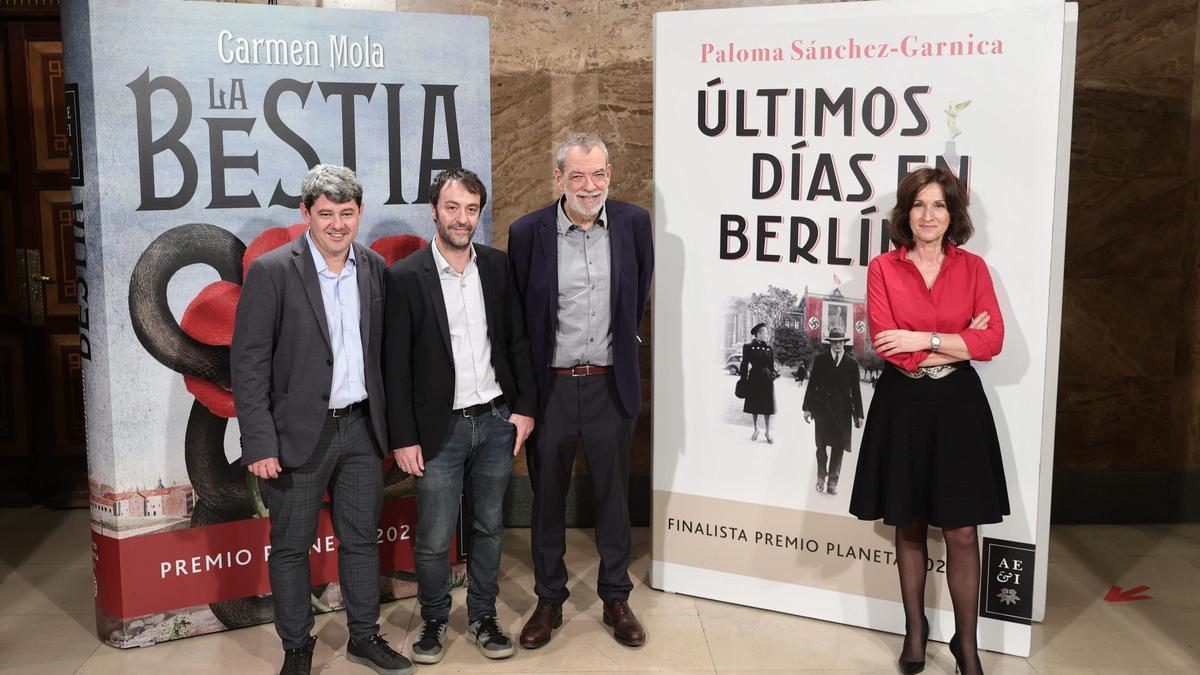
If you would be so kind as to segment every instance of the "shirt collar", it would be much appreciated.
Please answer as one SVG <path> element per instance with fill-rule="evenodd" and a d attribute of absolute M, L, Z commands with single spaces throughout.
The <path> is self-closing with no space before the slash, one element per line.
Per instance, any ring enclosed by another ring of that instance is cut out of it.
<path fill-rule="evenodd" d="M 887 253 L 895 262 L 905 262 L 908 260 L 907 255 L 909 249 L 902 246 L 891 250 Z M 952 244 L 947 244 L 944 250 L 945 256 L 947 260 L 959 257 L 961 253 L 956 245 Z"/>
<path fill-rule="evenodd" d="M 304 235 L 315 264 L 318 274 L 329 272 L 331 275 L 327 262 L 312 238 L 310 230 L 306 230 Z M 356 263 L 355 253 L 353 244 L 351 244 L 349 251 L 347 268 L 356 268 Z M 344 267 L 343 273 L 347 270 Z"/>
<path fill-rule="evenodd" d="M 456 275 L 458 274 L 442 254 L 435 240 L 429 243 L 434 257 L 436 267 L 439 273 L 449 272 Z M 473 243 L 469 245 L 470 256 L 467 268 L 464 269 L 464 274 L 476 258 L 476 252 Z"/>
<path fill-rule="evenodd" d="M 557 212 L 557 230 L 560 235 L 564 234 L 573 227 L 578 227 L 568 217 L 565 210 L 566 197 L 564 194 L 559 200 Z M 603 228 L 607 229 L 606 204 L 601 206 L 601 208 L 593 224 Z"/>

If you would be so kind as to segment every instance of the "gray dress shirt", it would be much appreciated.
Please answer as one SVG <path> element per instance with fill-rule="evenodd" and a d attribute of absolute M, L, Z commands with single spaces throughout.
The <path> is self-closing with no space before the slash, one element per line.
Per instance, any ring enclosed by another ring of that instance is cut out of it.
<path fill-rule="evenodd" d="M 586 231 L 571 222 L 564 211 L 565 199 L 560 198 L 557 214 L 558 306 L 553 367 L 560 368 L 583 364 L 612 366 L 611 330 L 610 251 L 608 224 L 603 207 L 592 226 Z"/>

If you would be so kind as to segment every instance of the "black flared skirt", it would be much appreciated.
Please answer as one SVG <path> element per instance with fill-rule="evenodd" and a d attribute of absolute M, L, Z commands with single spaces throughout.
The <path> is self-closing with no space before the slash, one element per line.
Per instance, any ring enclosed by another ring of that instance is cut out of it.
<path fill-rule="evenodd" d="M 976 370 L 963 363 L 958 370 L 940 379 L 911 379 L 888 365 L 878 380 L 865 423 L 850 504 L 850 513 L 865 521 L 881 519 L 889 525 L 904 526 L 916 520 L 938 527 L 950 528 L 999 522 L 1010 510 L 1001 452 L 992 412 Z"/>

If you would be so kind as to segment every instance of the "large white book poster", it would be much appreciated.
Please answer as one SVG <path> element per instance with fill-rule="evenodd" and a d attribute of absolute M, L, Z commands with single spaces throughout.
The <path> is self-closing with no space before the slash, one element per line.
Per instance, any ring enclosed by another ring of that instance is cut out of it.
<path fill-rule="evenodd" d="M 890 247 L 885 227 L 900 176 L 921 165 L 947 166 L 969 185 L 976 234 L 964 248 L 984 258 L 990 268 L 1006 327 L 1004 350 L 994 361 L 976 364 L 999 428 L 1012 512 L 1001 524 L 981 527 L 982 563 L 980 646 L 1027 656 L 1031 623 L 1044 607 L 1046 544 L 1048 494 L 1039 486 L 1052 455 L 1062 264 L 1066 163 L 1062 142 L 1068 134 L 1076 7 L 1053 0 L 1019 0 L 1003 2 L 880 2 L 661 13 L 655 17 L 655 207 L 657 263 L 654 314 L 653 587 L 895 632 L 904 632 L 891 526 L 858 520 L 848 513 L 861 430 L 854 429 L 835 492 L 817 488 L 818 459 L 813 426 L 801 412 L 813 360 L 838 335 L 859 367 L 858 390 L 865 410 L 886 364 L 871 348 L 865 301 L 867 264 Z M 744 347 L 758 323 L 766 324 L 777 373 L 769 437 L 734 392 Z M 943 543 L 932 527 L 927 604 L 934 639 L 946 640 L 954 632 Z"/>

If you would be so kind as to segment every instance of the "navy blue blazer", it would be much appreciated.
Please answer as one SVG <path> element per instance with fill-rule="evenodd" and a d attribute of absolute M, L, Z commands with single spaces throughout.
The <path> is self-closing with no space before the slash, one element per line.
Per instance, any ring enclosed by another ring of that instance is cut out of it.
<path fill-rule="evenodd" d="M 654 264 L 651 221 L 648 212 L 641 207 L 609 199 L 605 203 L 605 212 L 609 230 L 611 286 L 611 320 L 613 368 L 620 410 L 625 417 L 637 417 L 641 407 L 640 374 L 637 333 L 649 293 Z M 554 353 L 558 306 L 557 214 L 561 199 L 547 207 L 524 216 L 510 225 L 508 252 L 525 311 L 526 324 L 539 392 L 539 415 L 544 412 L 552 384 L 551 363 Z"/>

